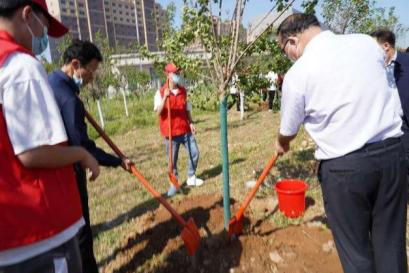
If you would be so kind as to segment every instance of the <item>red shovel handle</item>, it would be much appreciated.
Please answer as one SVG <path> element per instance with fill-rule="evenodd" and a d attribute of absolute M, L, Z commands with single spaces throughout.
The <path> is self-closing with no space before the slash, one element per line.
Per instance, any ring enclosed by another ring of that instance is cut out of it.
<path fill-rule="evenodd" d="M 169 173 L 173 173 L 173 148 L 172 141 L 171 124 L 171 113 L 170 102 L 170 98 L 168 95 L 167 99 L 168 117 L 169 136 Z"/>
<path fill-rule="evenodd" d="M 178 223 L 183 227 L 187 226 L 185 221 L 171 206 L 150 184 L 139 172 L 133 164 L 131 167 L 132 172 L 136 177 L 151 194 L 165 207 L 178 222 Z"/>
<path fill-rule="evenodd" d="M 183 228 L 186 224 L 185 220 L 170 206 L 170 205 L 150 184 L 140 173 L 132 163 L 131 168 L 132 172 L 136 177 L 151 194 L 164 206 L 179 223 Z M 100 135 L 118 156 L 125 159 L 125 155 L 122 152 L 112 141 L 89 113 L 85 110 L 85 115 L 88 120 Z"/>
<path fill-rule="evenodd" d="M 273 157 L 268 163 L 265 167 L 260 177 L 257 179 L 256 184 L 251 191 L 246 197 L 239 210 L 236 215 L 236 219 L 241 219 L 244 213 L 250 202 L 256 193 L 259 187 L 264 181 L 265 178 L 270 171 L 273 166 L 278 158 L 279 155 L 276 153 Z"/>

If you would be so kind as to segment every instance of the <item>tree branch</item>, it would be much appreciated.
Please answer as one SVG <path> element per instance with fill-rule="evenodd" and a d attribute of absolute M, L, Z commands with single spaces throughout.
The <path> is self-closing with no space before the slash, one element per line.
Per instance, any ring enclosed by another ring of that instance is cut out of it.
<path fill-rule="evenodd" d="M 237 65 L 250 48 L 252 48 L 254 45 L 264 33 L 266 33 L 269 29 L 284 13 L 295 1 L 296 0 L 292 0 L 280 13 L 277 17 L 277 18 L 272 21 L 261 34 L 257 36 L 255 40 L 249 44 L 237 59 L 234 64 L 231 68 L 228 74 L 226 81 L 229 82 L 231 78 L 232 74 L 232 72 Z"/>
<path fill-rule="evenodd" d="M 238 44 L 238 42 L 240 34 L 240 28 L 242 16 L 243 2 L 243 0 L 238 0 L 239 4 L 238 8 L 237 13 L 235 24 L 236 32 L 235 30 L 234 44 L 231 61 L 231 63 L 227 64 L 226 72 L 227 72 L 233 69 L 231 69 L 231 64 L 235 62 L 237 54 Z"/>

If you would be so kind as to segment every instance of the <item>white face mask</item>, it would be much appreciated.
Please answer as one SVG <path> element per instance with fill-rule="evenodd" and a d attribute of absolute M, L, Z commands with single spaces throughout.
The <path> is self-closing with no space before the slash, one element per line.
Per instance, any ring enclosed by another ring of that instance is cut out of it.
<path fill-rule="evenodd" d="M 299 59 L 298 48 L 298 42 L 296 46 L 295 53 L 296 57 L 290 57 L 288 54 L 288 57 L 292 63 L 294 63 Z"/>

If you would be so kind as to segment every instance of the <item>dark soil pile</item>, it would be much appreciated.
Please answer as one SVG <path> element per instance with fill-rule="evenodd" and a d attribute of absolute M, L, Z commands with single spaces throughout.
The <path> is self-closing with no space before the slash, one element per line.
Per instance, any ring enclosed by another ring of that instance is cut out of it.
<path fill-rule="evenodd" d="M 295 226 L 279 229 L 273 226 L 272 222 L 265 219 L 252 219 L 251 214 L 245 220 L 243 234 L 230 242 L 223 230 L 223 212 L 222 197 L 215 195 L 189 197 L 179 200 L 170 200 L 171 205 L 186 219 L 193 217 L 203 239 L 195 257 L 189 257 L 180 236 L 180 228 L 178 224 L 162 206 L 155 211 L 148 212 L 136 220 L 135 231 L 123 245 L 122 249 L 117 253 L 115 259 L 103 271 L 108 272 L 134 272 L 179 273 L 187 272 L 210 273 L 237 273 L 247 272 L 256 273 L 279 272 L 295 273 L 299 272 L 312 273 L 341 273 L 342 271 L 336 251 L 333 244 L 330 231 L 317 227 L 309 227 L 305 225 Z M 232 208 L 232 212 L 236 212 L 239 204 L 235 203 Z"/>

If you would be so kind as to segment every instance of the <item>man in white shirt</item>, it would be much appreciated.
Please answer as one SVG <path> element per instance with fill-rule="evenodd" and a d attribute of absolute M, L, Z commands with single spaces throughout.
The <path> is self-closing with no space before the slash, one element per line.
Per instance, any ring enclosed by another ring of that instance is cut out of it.
<path fill-rule="evenodd" d="M 273 103 L 275 95 L 277 88 L 278 76 L 274 71 L 270 71 L 267 75 L 268 81 L 269 79 L 270 84 L 269 88 L 267 90 L 269 111 L 271 112 L 272 111 Z"/>
<path fill-rule="evenodd" d="M 322 187 L 325 210 L 344 271 L 348 273 L 390 273 L 407 272 L 406 241 L 406 220 L 407 194 L 406 171 L 407 165 L 401 139 L 401 119 L 395 108 L 395 101 L 390 93 L 384 65 L 384 53 L 370 36 L 357 34 L 351 35 L 336 35 L 329 31 L 322 31 L 315 15 L 293 14 L 283 21 L 278 30 L 278 43 L 285 54 L 295 62 L 285 76 L 282 93 L 280 130 L 276 146 L 278 154 L 283 154 L 289 150 L 291 140 L 295 138 L 302 123 L 317 145 L 316 158 L 321 161 L 318 175 Z"/>
<path fill-rule="evenodd" d="M 239 113 L 240 109 L 240 93 L 238 90 L 238 77 L 236 73 L 232 76 L 232 78 L 230 88 L 230 95 L 231 95 L 233 99 L 233 103 L 232 104 L 230 107 L 234 106 L 235 103 L 236 105 L 236 109 Z"/>

